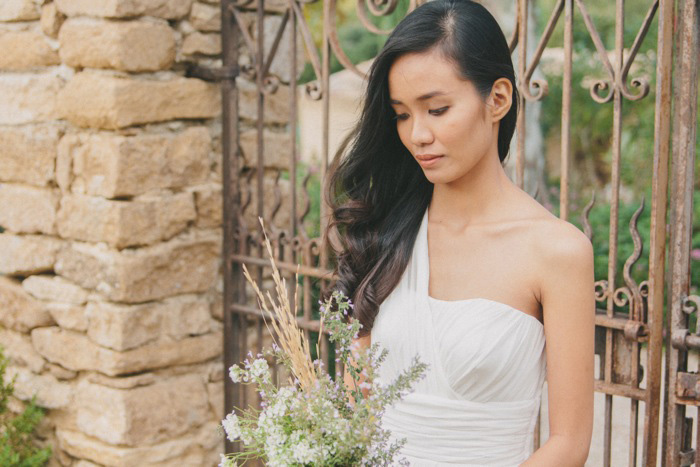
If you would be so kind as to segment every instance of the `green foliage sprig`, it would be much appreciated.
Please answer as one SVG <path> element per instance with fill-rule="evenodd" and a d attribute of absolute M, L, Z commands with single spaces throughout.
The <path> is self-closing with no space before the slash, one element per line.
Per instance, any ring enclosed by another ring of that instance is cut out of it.
<path fill-rule="evenodd" d="M 22 413 L 16 415 L 10 412 L 8 407 L 9 399 L 14 394 L 14 378 L 10 381 L 5 381 L 5 374 L 8 363 L 8 359 L 3 354 L 2 347 L 0 347 L 0 466 L 7 467 L 30 467 L 45 466 L 51 455 L 51 447 L 41 448 L 36 445 L 34 432 L 44 415 L 43 410 L 36 405 L 36 397 L 32 398 L 29 404 Z"/>

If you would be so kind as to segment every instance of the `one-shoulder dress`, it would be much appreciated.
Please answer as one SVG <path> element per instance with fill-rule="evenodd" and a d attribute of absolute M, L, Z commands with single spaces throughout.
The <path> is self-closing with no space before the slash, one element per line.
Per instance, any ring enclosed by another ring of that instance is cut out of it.
<path fill-rule="evenodd" d="M 415 355 L 430 365 L 426 375 L 405 398 L 386 410 L 381 420 L 382 425 L 391 431 L 393 439 L 407 439 L 400 455 L 416 467 L 452 465 L 483 466 L 518 466 L 532 454 L 534 433 L 546 371 L 544 327 L 538 319 L 501 302 L 483 298 L 449 301 L 434 299 L 428 295 L 429 268 L 427 229 L 428 213 L 426 209 L 413 249 L 412 256 L 398 285 L 381 305 L 371 333 L 372 342 L 388 350 L 387 358 L 379 369 L 377 383 L 387 384 L 409 366 Z"/>

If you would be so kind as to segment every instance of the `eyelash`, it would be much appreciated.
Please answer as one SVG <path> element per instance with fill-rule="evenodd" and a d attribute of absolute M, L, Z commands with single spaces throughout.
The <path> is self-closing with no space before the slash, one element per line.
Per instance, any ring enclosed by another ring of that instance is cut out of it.
<path fill-rule="evenodd" d="M 437 109 L 432 110 L 428 110 L 430 114 L 436 116 L 442 115 L 445 111 L 447 111 L 449 107 L 445 106 Z M 409 117 L 408 116 L 407 114 L 398 114 L 393 117 L 395 121 L 396 120 L 404 120 Z"/>

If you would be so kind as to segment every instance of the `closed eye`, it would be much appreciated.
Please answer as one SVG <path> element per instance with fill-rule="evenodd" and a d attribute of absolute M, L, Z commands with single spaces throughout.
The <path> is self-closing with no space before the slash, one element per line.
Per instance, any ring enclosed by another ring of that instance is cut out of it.
<path fill-rule="evenodd" d="M 431 115 L 440 115 L 447 111 L 449 107 L 447 106 L 432 110 L 428 110 Z"/>
<path fill-rule="evenodd" d="M 395 121 L 396 120 L 405 120 L 409 117 L 408 114 L 404 113 L 402 114 L 398 114 L 393 117 Z"/>

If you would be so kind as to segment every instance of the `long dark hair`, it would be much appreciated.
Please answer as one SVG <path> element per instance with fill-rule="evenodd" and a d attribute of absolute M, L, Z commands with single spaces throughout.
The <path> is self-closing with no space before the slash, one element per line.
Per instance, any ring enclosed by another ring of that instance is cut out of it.
<path fill-rule="evenodd" d="M 482 5 L 468 0 L 435 0 L 419 7 L 405 17 L 396 27 L 375 59 L 369 72 L 361 116 L 350 140 L 346 156 L 341 160 L 342 149 L 336 155 L 326 193 L 332 216 L 326 234 L 327 240 L 335 232 L 340 243 L 337 260 L 337 288 L 351 298 L 354 304 L 353 316 L 362 323 L 361 337 L 367 335 L 371 330 L 380 305 L 397 285 L 409 261 L 423 215 L 431 199 L 433 187 L 399 138 L 389 97 L 388 78 L 390 67 L 399 56 L 439 48 L 443 55 L 456 64 L 462 78 L 473 83 L 484 99 L 489 95 L 494 81 L 502 77 L 509 79 L 513 86 L 512 105 L 508 113 L 499 122 L 498 151 L 501 164 L 505 161 L 516 122 L 518 97 L 513 66 L 507 42 L 496 20 Z"/>

